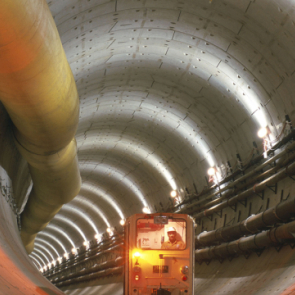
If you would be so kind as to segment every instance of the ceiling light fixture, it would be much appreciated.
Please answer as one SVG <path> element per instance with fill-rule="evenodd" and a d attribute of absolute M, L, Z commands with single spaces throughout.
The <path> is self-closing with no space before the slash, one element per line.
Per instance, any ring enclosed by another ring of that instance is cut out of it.
<path fill-rule="evenodd" d="M 267 127 L 263 127 L 259 129 L 257 134 L 259 138 L 265 138 L 267 136 L 269 132 L 268 133 L 268 129 Z"/>
<path fill-rule="evenodd" d="M 96 240 L 100 242 L 102 238 L 103 237 L 99 234 L 96 234 L 94 237 Z"/>
<path fill-rule="evenodd" d="M 146 214 L 150 214 L 151 212 L 151 210 L 147 207 L 143 207 L 142 212 Z"/>
<path fill-rule="evenodd" d="M 173 198 L 177 197 L 178 194 L 176 190 L 172 190 L 170 193 L 170 196 Z"/>
<path fill-rule="evenodd" d="M 214 167 L 210 167 L 212 168 L 209 168 L 207 172 L 210 177 L 211 175 L 211 177 L 215 175 L 216 173 L 216 169 Z"/>

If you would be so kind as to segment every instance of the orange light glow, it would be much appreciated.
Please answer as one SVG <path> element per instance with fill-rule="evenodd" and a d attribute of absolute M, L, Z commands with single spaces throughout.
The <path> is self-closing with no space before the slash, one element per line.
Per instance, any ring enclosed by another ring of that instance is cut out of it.
<path fill-rule="evenodd" d="M 139 258 L 141 255 L 141 253 L 139 252 L 135 252 L 134 255 L 134 257 Z"/>

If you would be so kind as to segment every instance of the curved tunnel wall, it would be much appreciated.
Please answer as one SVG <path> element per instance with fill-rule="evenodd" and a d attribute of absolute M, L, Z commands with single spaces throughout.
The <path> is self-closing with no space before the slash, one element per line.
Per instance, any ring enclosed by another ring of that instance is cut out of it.
<path fill-rule="evenodd" d="M 47 295 L 45 294 L 54 295 L 62 295 L 63 293 L 55 287 L 37 271 L 36 267 L 28 256 L 26 251 L 22 244 L 18 229 L 16 214 L 12 211 L 10 205 L 0 191 L 0 211 L 1 217 L 0 234 L 1 246 L 0 253 L 1 265 L 0 269 L 1 277 L 0 281 L 1 291 L 2 294 L 7 294 L 16 295 L 20 294 L 37 295 Z M 13 193 L 9 189 L 6 193 Z"/>
<path fill-rule="evenodd" d="M 256 134 L 258 128 L 266 124 L 271 130 L 273 140 L 280 134 L 286 114 L 294 119 L 294 20 L 294 4 L 288 0 L 274 1 L 201 1 L 133 1 L 129 0 L 91 1 L 48 1 L 78 88 L 81 107 L 77 137 L 79 163 L 82 174 L 82 186 L 89 181 L 117 201 L 125 216 L 142 210 L 139 194 L 143 196 L 151 210 L 164 210 L 171 205 L 169 194 L 174 185 L 182 196 L 186 191 L 195 192 L 195 186 L 200 193 L 206 184 L 205 177 L 207 168 L 215 164 L 223 177 L 227 172 L 226 164 L 229 160 L 233 170 L 237 169 L 236 153 L 246 162 L 253 149 L 253 141 L 257 141 L 261 153 L 261 143 Z M 18 158 L 7 163 L 8 147 L 14 147 L 8 133 L 8 119 L 5 114 L 1 127 L 3 152 L 0 163 L 11 179 L 17 201 L 19 212 L 31 181 L 24 160 L 18 166 L 19 153 L 14 151 Z M 66 211 L 61 213 L 63 219 L 72 220 L 87 237 L 93 236 L 95 232 L 84 215 L 96 220 L 100 233 L 107 228 L 103 218 L 97 217 L 99 210 L 109 219 L 112 226 L 118 226 L 120 219 L 114 208 L 105 206 L 82 189 L 81 197 L 88 198 L 96 209 L 95 216 L 86 203 L 79 203 L 80 214 Z M 37 238 L 54 244 L 59 255 L 81 245 L 84 237 L 70 223 L 57 218 Z M 44 247 L 56 258 L 58 254 L 43 243 Z M 39 251 L 49 259 L 50 255 L 39 247 Z M 129 200 L 128 208 L 120 205 L 125 200 Z M 99 171 L 99 166 L 106 167 L 104 172 Z"/>

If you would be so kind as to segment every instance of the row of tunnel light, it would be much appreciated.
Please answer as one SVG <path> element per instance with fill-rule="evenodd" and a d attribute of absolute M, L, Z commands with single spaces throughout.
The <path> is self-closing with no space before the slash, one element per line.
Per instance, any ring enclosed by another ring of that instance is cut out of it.
<path fill-rule="evenodd" d="M 44 272 L 51 268 L 51 267 L 56 266 L 57 261 L 60 263 L 62 262 L 62 257 L 58 256 L 57 260 L 52 260 L 52 262 L 50 262 L 46 265 L 41 257 L 34 253 L 44 264 L 46 266 L 42 267 L 41 264 L 32 256 L 30 257 L 39 264 L 40 268 L 39 267 L 40 272 Z M 220 179 L 220 174 L 216 168 L 217 167 L 210 167 L 207 172 L 209 176 L 213 181 L 214 182 L 218 182 Z M 266 137 L 269 137 L 270 132 L 269 128 L 265 127 L 266 128 L 261 128 L 258 132 L 258 136 L 266 141 Z M 175 198 L 176 204 L 181 203 L 182 199 L 181 196 L 176 189 L 173 189 L 170 194 L 170 195 L 174 200 Z M 110 237 L 114 235 L 114 230 L 116 230 L 112 227 L 107 227 L 106 231 Z M 148 206 L 144 206 L 142 210 L 142 212 L 146 214 L 150 214 L 151 212 L 150 208 Z M 98 234 L 95 234 L 94 238 L 96 239 L 97 243 L 99 243 L 102 239 L 102 235 Z M 72 255 L 77 255 L 78 253 L 78 248 L 74 247 L 73 247 L 71 251 Z M 89 243 L 90 242 L 85 239 L 83 243 L 83 244 L 87 250 L 89 247 Z M 120 220 L 120 226 L 124 226 L 125 222 L 125 218 Z M 67 259 L 69 258 L 69 253 L 65 252 L 63 256 Z"/>
<path fill-rule="evenodd" d="M 54 260 L 52 254 L 48 251 L 41 245 L 37 243 L 36 242 L 35 245 L 41 247 L 49 253 L 53 260 L 50 263 L 49 261 L 45 255 L 42 255 L 48 260 L 48 264 L 46 264 L 42 258 L 37 254 L 33 253 L 29 256 L 41 267 L 39 268 L 40 272 L 44 272 L 48 270 L 52 267 L 56 266 L 57 260 L 60 264 L 61 263 L 63 258 L 59 255 L 57 251 L 55 250 L 58 256 L 56 260 Z M 78 249 L 80 248 L 73 247 L 70 253 L 66 251 L 63 255 L 64 258 L 67 259 L 69 258 L 70 254 L 77 255 L 78 253 Z M 114 227 L 108 227 L 106 230 L 107 236 L 112 237 L 113 236 L 116 230 Z M 97 244 L 102 241 L 102 234 L 95 234 L 94 238 L 97 242 Z M 150 214 L 151 212 L 150 208 L 146 206 L 142 208 L 142 212 L 146 214 Z M 83 245 L 85 248 L 85 250 L 88 250 L 90 245 L 90 241 L 84 240 Z M 43 268 L 40 263 L 36 260 L 34 256 L 36 256 L 43 262 L 44 266 Z M 123 226 L 125 225 L 125 219 L 121 219 L 120 221 L 120 225 Z M 34 252 L 42 252 L 37 249 L 35 247 Z"/>
<path fill-rule="evenodd" d="M 48 270 L 52 267 L 56 266 L 57 260 L 60 264 L 61 263 L 63 258 L 60 256 L 58 256 L 56 260 L 53 260 L 43 267 L 41 267 L 40 263 L 36 262 L 39 264 L 40 268 L 40 272 L 44 272 Z M 112 237 L 114 235 L 115 229 L 112 227 L 108 227 L 106 230 L 107 233 L 109 237 Z M 100 234 L 95 234 L 95 236 L 94 237 L 97 242 L 98 243 L 102 241 L 102 235 Z M 78 248 L 74 247 L 71 249 L 71 254 L 76 255 L 78 254 Z M 83 243 L 83 247 L 84 245 L 86 250 L 89 249 L 90 243 L 90 242 L 86 240 Z M 70 255 L 70 253 L 66 252 L 65 252 L 63 256 L 66 259 L 68 259 Z M 36 255 L 36 256 L 43 261 L 40 256 L 35 253 L 31 255 L 31 257 L 35 261 L 37 261 L 32 255 Z M 122 219 L 120 222 L 120 225 L 124 226 L 125 224 L 125 220 Z M 41 246 L 37 243 L 35 243 L 35 244 Z M 34 249 L 35 251 L 37 250 L 35 249 Z"/>

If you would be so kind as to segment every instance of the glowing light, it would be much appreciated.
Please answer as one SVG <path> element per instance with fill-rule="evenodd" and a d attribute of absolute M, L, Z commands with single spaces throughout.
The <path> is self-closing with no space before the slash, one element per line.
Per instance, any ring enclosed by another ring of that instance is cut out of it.
<path fill-rule="evenodd" d="M 108 227 L 106 230 L 109 234 L 112 230 L 111 229 L 111 228 Z"/>
<path fill-rule="evenodd" d="M 62 257 L 58 257 L 57 259 L 60 264 L 62 261 Z"/>
<path fill-rule="evenodd" d="M 64 253 L 64 256 L 67 260 L 69 256 L 69 254 L 68 253 Z"/>
<path fill-rule="evenodd" d="M 141 255 L 141 253 L 137 251 L 137 252 L 134 253 L 134 257 L 135 257 L 139 258 Z"/>
<path fill-rule="evenodd" d="M 94 236 L 97 241 L 101 241 L 102 237 L 100 234 L 97 234 Z"/>
<path fill-rule="evenodd" d="M 263 127 L 259 129 L 258 134 L 257 132 L 258 137 L 263 138 L 268 134 L 268 129 L 265 127 Z"/>
<path fill-rule="evenodd" d="M 89 247 L 89 241 L 84 241 L 83 244 L 85 247 Z"/>
<path fill-rule="evenodd" d="M 214 167 L 210 167 L 212 168 L 209 168 L 207 172 L 209 176 L 212 176 L 216 174 L 216 169 Z"/>
<path fill-rule="evenodd" d="M 124 226 L 125 224 L 125 220 L 121 219 L 123 220 L 120 220 L 120 225 Z"/>
<path fill-rule="evenodd" d="M 152 211 L 148 208 L 150 207 L 143 207 L 142 212 L 146 214 L 150 214 L 151 212 Z"/>
<path fill-rule="evenodd" d="M 176 190 L 172 190 L 170 194 L 171 197 L 174 198 L 178 195 L 177 191 Z"/>
<path fill-rule="evenodd" d="M 72 252 L 73 255 L 77 254 L 77 248 L 72 248 L 71 252 Z"/>

